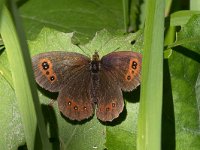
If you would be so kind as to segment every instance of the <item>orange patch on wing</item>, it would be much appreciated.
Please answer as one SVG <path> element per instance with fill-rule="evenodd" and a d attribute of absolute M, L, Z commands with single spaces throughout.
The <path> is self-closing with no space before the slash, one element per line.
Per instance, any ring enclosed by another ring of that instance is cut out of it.
<path fill-rule="evenodd" d="M 67 98 L 65 98 L 65 106 L 63 110 L 60 111 L 62 111 L 64 115 L 73 120 L 80 120 L 78 121 L 91 117 L 93 113 L 93 109 L 91 104 L 87 102 L 83 102 L 82 100 L 78 100 L 77 102 L 71 99 Z"/>
<path fill-rule="evenodd" d="M 98 119 L 99 119 L 103 121 L 111 121 L 119 116 L 119 115 L 122 111 L 123 109 L 123 105 L 120 105 L 116 103 L 117 99 L 112 100 L 111 102 L 104 105 L 105 104 L 99 103 L 101 104 L 97 106 L 98 108 L 96 114 Z"/>
<path fill-rule="evenodd" d="M 72 109 L 76 111 L 83 112 L 90 110 L 91 110 L 91 105 L 87 103 L 83 103 L 83 101 L 82 100 L 78 100 L 77 104 L 75 101 L 68 98 L 66 98 L 66 109 Z"/>
<path fill-rule="evenodd" d="M 125 77 L 125 80 L 130 82 L 131 81 L 133 80 L 134 76 L 138 75 L 140 66 L 139 67 L 139 62 L 137 58 L 133 58 L 131 59 L 130 60 L 129 65 L 127 73 Z"/>
<path fill-rule="evenodd" d="M 53 66 L 52 62 L 48 59 L 46 58 L 44 58 L 40 60 L 38 66 L 39 70 L 41 71 L 43 75 L 47 77 L 48 80 L 52 83 L 56 81 L 57 79 L 56 73 L 54 72 L 53 67 Z"/>
<path fill-rule="evenodd" d="M 109 103 L 105 106 L 99 108 L 99 111 L 101 112 L 110 113 L 108 112 L 112 111 L 117 108 L 116 103 L 117 102 L 113 102 Z"/>

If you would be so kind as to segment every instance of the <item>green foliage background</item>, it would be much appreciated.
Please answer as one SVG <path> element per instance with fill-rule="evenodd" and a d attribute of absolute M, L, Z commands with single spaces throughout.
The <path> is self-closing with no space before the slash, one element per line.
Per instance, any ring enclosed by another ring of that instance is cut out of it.
<path fill-rule="evenodd" d="M 55 1 L 49 0 L 32 0 L 28 1 L 17 1 L 17 5 L 19 9 L 27 39 L 31 56 L 43 52 L 55 50 L 73 51 L 85 53 L 71 43 L 77 43 L 86 44 L 83 48 L 90 56 L 97 48 L 101 56 L 108 53 L 117 48 L 120 50 L 128 50 L 138 51 L 143 53 L 143 32 L 146 3 L 138 0 L 132 0 L 129 6 L 128 18 L 130 19 L 128 31 L 141 31 L 134 33 L 124 34 L 125 30 L 124 24 L 123 1 L 119 0 L 98 0 L 94 1 L 88 0 L 59 0 Z M 200 27 L 200 11 L 180 11 L 180 9 L 193 9 L 188 7 L 187 3 L 175 2 L 166 0 L 165 10 L 166 14 L 165 35 L 165 57 L 164 61 L 162 123 L 162 135 L 161 143 L 162 149 L 170 149 L 185 150 L 189 149 L 196 150 L 200 149 L 200 110 L 200 82 L 199 78 L 200 74 Z M 80 149 L 136 149 L 137 133 L 137 126 L 140 90 L 138 89 L 130 93 L 124 93 L 126 107 L 119 119 L 111 123 L 102 123 L 97 120 L 95 116 L 90 120 L 82 122 L 72 122 L 63 118 L 60 114 L 57 108 L 57 103 L 55 102 L 52 107 L 48 105 L 51 99 L 56 99 L 56 94 L 52 94 L 38 87 L 38 93 L 40 101 L 42 105 L 42 111 L 47 128 L 51 143 L 53 143 L 53 149 L 69 149 L 73 150 Z M 25 137 L 24 128 L 18 104 L 16 98 L 13 82 L 17 77 L 13 78 L 11 74 L 12 70 L 9 64 L 6 51 L 2 43 L 0 43 L 0 127 L 0 149 L 16 150 L 19 147 L 24 150 L 26 141 Z M 35 145 L 41 148 L 41 142 L 37 136 L 38 130 L 35 137 Z M 0 2 L 0 11 L 4 2 Z M 21 88 L 22 94 L 24 89 Z"/>

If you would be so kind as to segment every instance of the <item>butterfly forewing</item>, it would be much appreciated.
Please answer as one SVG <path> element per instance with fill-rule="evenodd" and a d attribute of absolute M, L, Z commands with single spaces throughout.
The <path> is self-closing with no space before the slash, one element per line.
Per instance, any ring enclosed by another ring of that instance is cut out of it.
<path fill-rule="evenodd" d="M 113 52 L 103 57 L 102 56 L 101 62 L 102 66 L 103 66 L 108 69 L 112 72 L 112 76 L 115 76 L 116 79 L 120 88 L 124 91 L 130 91 L 134 89 L 140 84 L 141 70 L 142 55 L 139 53 L 128 51 L 120 51 L 118 52 Z"/>
<path fill-rule="evenodd" d="M 72 74 L 78 70 L 83 66 L 88 64 L 90 60 L 89 58 L 83 55 L 76 53 L 70 52 L 54 51 L 56 52 L 52 52 L 42 53 L 37 55 L 32 58 L 32 62 L 35 78 L 38 84 L 45 89 L 52 92 L 57 92 L 61 90 L 67 81 L 72 75 Z"/>

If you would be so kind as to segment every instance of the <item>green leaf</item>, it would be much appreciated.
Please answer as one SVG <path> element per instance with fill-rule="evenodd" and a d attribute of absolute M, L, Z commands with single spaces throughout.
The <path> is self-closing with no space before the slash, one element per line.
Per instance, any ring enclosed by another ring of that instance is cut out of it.
<path fill-rule="evenodd" d="M 182 10 L 183 11 L 178 11 L 172 14 L 171 13 L 170 20 L 170 26 L 181 26 L 186 24 L 191 17 L 197 14 L 200 14 L 200 11 L 196 11 Z"/>
<path fill-rule="evenodd" d="M 129 101 L 126 104 L 126 109 L 120 118 L 115 121 L 111 123 L 101 123 L 97 120 L 95 115 L 91 120 L 80 122 L 75 122 L 63 119 L 60 114 L 57 108 L 57 103 L 54 108 L 56 116 L 47 113 L 49 120 L 58 120 L 57 121 L 57 128 L 59 129 L 58 133 L 54 134 L 58 136 L 52 138 L 59 138 L 62 143 L 62 147 L 65 149 L 88 149 L 95 148 L 104 149 L 106 145 L 106 148 L 113 149 L 117 144 L 117 146 L 126 148 L 135 147 L 136 143 L 135 138 L 130 138 L 129 142 L 126 138 L 130 137 L 136 137 L 136 125 L 137 117 L 138 105 L 129 100 L 133 97 L 129 95 L 124 97 Z M 105 30 L 99 31 L 96 35 L 88 44 L 84 45 L 80 45 L 81 49 L 75 45 L 72 44 L 73 33 L 64 33 L 54 30 L 47 28 L 43 28 L 37 39 L 33 41 L 29 41 L 29 45 L 32 55 L 43 52 L 54 51 L 60 51 L 60 50 L 68 52 L 71 51 L 81 53 L 90 57 L 94 54 L 95 51 L 98 51 L 100 56 L 102 56 L 115 50 L 133 50 L 138 52 L 142 51 L 143 44 L 142 39 L 142 32 L 138 32 L 134 34 L 122 35 L 117 35 L 113 36 L 112 34 Z M 49 103 L 49 97 L 39 93 L 41 101 L 45 105 Z M 130 43 L 135 40 L 135 44 L 134 46 Z M 45 90 L 39 90 L 43 93 Z M 48 105 L 43 108 L 48 108 Z M 120 140 L 119 137 L 124 137 Z M 127 109 L 127 117 L 126 115 L 126 111 Z M 54 119 L 51 117 L 55 117 Z M 135 94 L 138 95 L 138 93 Z"/>
<path fill-rule="evenodd" d="M 114 50 L 134 50 L 142 52 L 143 48 L 143 35 L 139 32 L 135 34 L 119 35 L 124 30 L 122 1 L 110 0 L 98 0 L 94 1 L 88 0 L 67 0 L 52 1 L 46 0 L 30 0 L 20 6 L 21 16 L 23 20 L 28 38 L 34 41 L 29 41 L 29 45 L 31 49 L 31 55 L 54 50 L 75 51 L 86 55 L 91 56 L 96 49 L 102 56 Z M 177 34 L 178 39 L 175 43 L 169 46 L 169 50 L 164 53 L 166 57 L 165 64 L 169 65 L 169 69 L 165 65 L 164 80 L 163 121 L 162 124 L 162 149 L 179 149 L 183 150 L 192 149 L 196 150 L 200 149 L 199 143 L 200 139 L 199 132 L 199 109 L 200 105 L 199 100 L 199 76 L 197 82 L 196 80 L 199 73 L 199 47 L 198 43 L 199 35 L 199 21 L 195 24 L 199 11 L 178 11 L 171 15 L 170 26 L 181 26 L 181 31 Z M 40 100 L 42 104 L 42 108 L 48 128 L 50 139 L 54 143 L 54 149 L 58 149 L 61 143 L 61 149 L 105 149 L 136 149 L 136 126 L 138 111 L 138 90 L 123 98 L 127 99 L 126 110 L 120 115 L 120 119 L 110 123 L 100 123 L 95 116 L 90 120 L 83 122 L 72 122 L 61 117 L 57 107 L 56 101 L 53 106 L 48 105 L 51 99 L 56 99 L 57 95 L 47 92 L 43 89 L 39 88 Z M 15 95 L 13 95 L 13 82 L 11 78 L 11 73 L 4 48 L 0 46 L 0 87 L 4 87 L 0 91 L 0 126 L 0 139 L 0 144 L 2 149 L 17 149 L 18 145 L 26 143 L 25 141 L 21 120 L 17 115 L 19 111 L 15 103 Z M 135 30 L 138 26 L 138 20 L 137 15 L 141 16 L 140 21 L 143 28 L 146 18 L 154 19 L 153 15 L 148 15 L 151 17 L 145 17 L 144 12 L 147 1 L 141 3 L 137 0 L 132 0 L 130 8 L 130 31 Z M 86 43 L 100 30 L 105 28 L 111 32 L 104 30 L 97 33 L 94 39 L 85 45 L 81 45 L 81 50 L 70 42 Z M 61 31 L 74 33 L 66 34 L 53 30 L 42 27 L 49 27 Z M 175 6 L 173 1 L 171 10 L 176 11 Z M 152 109 L 157 104 L 150 101 Z M 171 34 L 170 39 L 167 44 L 173 42 Z M 159 43 L 160 38 L 152 41 Z M 184 48 L 174 47 L 179 45 L 184 46 Z M 160 10 L 158 14 L 164 14 Z M 150 7 L 152 11 L 157 10 Z M 14 45 L 13 50 L 18 46 Z M 136 42 L 134 46 L 130 44 Z M 157 31 L 153 33 L 162 33 Z M 156 37 L 151 38 L 147 37 L 151 40 Z M 152 75 L 147 73 L 148 77 Z M 6 34 L 11 38 L 10 34 Z M 195 84 L 196 86 L 196 94 L 195 91 Z"/>
<path fill-rule="evenodd" d="M 137 123 L 139 107 L 139 103 L 134 102 L 134 104 L 132 100 L 132 104 L 130 101 L 126 103 L 127 114 L 123 113 L 125 114 L 123 115 L 127 115 L 125 119 L 125 120 L 118 125 L 116 126 L 108 126 L 106 132 L 106 145 L 107 149 L 112 150 L 120 149 L 124 149 L 129 150 L 136 149 L 136 143 Z M 135 98 L 134 95 L 132 99 L 137 100 L 135 99 L 139 100 L 139 97 Z M 138 95 L 138 93 L 133 92 L 135 95 Z"/>
<path fill-rule="evenodd" d="M 162 129 L 163 137 L 163 148 L 170 149 L 174 149 L 175 145 L 177 150 L 182 149 L 182 150 L 193 149 L 195 150 L 200 149 L 199 139 L 200 140 L 199 118 L 198 95 L 197 91 L 195 95 L 195 85 L 199 85 L 198 84 L 197 78 L 200 71 L 200 66 L 199 62 L 200 58 L 200 51 L 199 36 L 200 32 L 199 27 L 199 15 L 194 15 L 193 12 L 188 12 L 185 14 L 193 14 L 187 18 L 183 19 L 184 23 L 181 24 L 181 30 L 177 33 L 177 37 L 176 42 L 170 45 L 173 50 L 168 60 L 165 61 L 164 86 L 164 91 L 163 114 L 163 131 Z M 169 67 L 169 70 L 166 69 Z"/>
<path fill-rule="evenodd" d="M 75 0 L 77 1 L 71 0 L 60 0 L 55 2 L 47 0 L 39 1 L 41 0 L 30 0 L 25 3 L 20 9 L 27 33 L 28 38 L 31 39 L 37 36 L 37 35 L 43 27 L 48 27 L 56 29 L 60 31 L 67 32 L 75 32 L 75 36 L 79 38 L 82 43 L 87 41 L 93 37 L 96 32 L 100 30 L 105 28 L 111 32 L 115 32 L 119 30 L 124 32 L 123 13 L 123 8 L 121 0 L 97 0 L 93 1 L 89 0 Z M 134 0 L 131 4 L 131 10 L 132 8 L 131 14 L 133 15 L 135 14 L 134 18 L 136 18 L 136 6 Z M 132 21 L 132 26 L 137 23 Z M 133 16 L 132 19 L 133 20 Z"/>
<path fill-rule="evenodd" d="M 196 150 L 200 148 L 199 140 L 200 140 L 199 117 L 199 111 L 195 93 L 195 86 L 197 77 L 200 71 L 200 64 L 193 59 L 185 56 L 181 53 L 186 50 L 180 47 L 179 53 L 173 52 L 169 61 L 171 80 L 171 85 L 166 89 L 172 89 L 173 96 L 171 98 L 165 99 L 166 101 L 164 107 L 169 109 L 163 114 L 165 114 L 164 118 L 168 121 L 163 123 L 168 125 L 165 126 L 165 130 L 168 129 L 167 134 L 170 131 L 175 130 L 175 138 L 174 134 L 168 135 L 167 141 L 174 139 L 176 142 L 177 149 L 184 149 L 182 150 L 192 149 Z M 174 108 L 170 105 L 173 100 Z M 192 52 L 188 50 L 187 54 L 192 54 Z M 175 129 L 173 129 L 173 124 L 175 124 Z M 173 110 L 175 115 L 175 120 L 173 114 Z M 173 143 L 171 146 L 173 149 Z M 169 90 L 165 90 L 166 92 Z M 170 95 L 170 91 L 168 94 Z"/>
<path fill-rule="evenodd" d="M 163 122 L 164 126 L 163 131 L 164 135 L 163 141 L 169 142 L 168 148 L 171 149 L 176 145 L 176 149 L 183 149 L 181 150 L 193 149 L 195 150 L 200 149 L 200 143 L 199 145 L 200 137 L 200 133 L 199 124 L 200 126 L 199 118 L 198 93 L 198 82 L 197 78 L 200 71 L 200 51 L 199 36 L 200 32 L 199 27 L 199 15 L 195 15 L 189 19 L 187 24 L 181 26 L 181 30 L 177 35 L 177 40 L 175 43 L 180 46 L 173 48 L 173 52 L 169 58 L 169 66 L 170 72 L 166 73 L 171 79 L 167 78 L 165 80 L 165 96 L 163 108 L 164 108 Z M 196 86 L 196 95 L 195 92 L 195 84 Z"/>
<path fill-rule="evenodd" d="M 199 51 L 200 49 L 199 45 L 200 33 L 200 27 L 199 29 L 200 21 L 200 15 L 193 15 L 195 16 L 191 17 L 186 25 L 182 26 L 180 32 L 178 32 L 177 37 L 177 39 L 176 44 L 180 44 L 180 45 L 192 50 Z"/>
<path fill-rule="evenodd" d="M 169 44 L 167 48 L 172 48 L 178 46 L 182 46 L 186 48 L 190 49 L 194 51 L 198 51 L 199 49 L 199 45 L 200 31 L 199 27 L 200 21 L 200 15 L 193 15 L 188 21 L 187 23 L 181 26 L 181 30 L 177 33 L 177 38 L 175 42 L 171 44 Z"/>

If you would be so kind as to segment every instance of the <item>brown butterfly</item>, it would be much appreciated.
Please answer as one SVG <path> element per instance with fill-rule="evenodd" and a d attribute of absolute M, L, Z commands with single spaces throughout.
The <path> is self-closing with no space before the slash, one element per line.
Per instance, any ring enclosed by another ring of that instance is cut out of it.
<path fill-rule="evenodd" d="M 62 113 L 65 116 L 72 120 L 76 120 L 80 121 L 86 119 L 90 117 L 94 114 L 95 108 L 97 104 L 96 113 L 97 118 L 103 121 L 111 121 L 119 116 L 119 114 L 123 111 L 124 103 L 122 93 L 122 91 L 130 91 L 136 88 L 140 84 L 140 80 L 142 57 L 140 53 L 128 51 L 123 51 L 113 52 L 108 54 L 104 56 L 100 59 L 96 51 L 91 59 L 81 54 L 72 52 L 54 51 L 56 52 L 52 52 L 42 53 L 37 55 L 32 58 L 32 63 L 35 76 L 37 82 L 40 86 L 49 91 L 54 92 L 59 92 L 58 99 L 58 103 L 59 109 Z"/>

